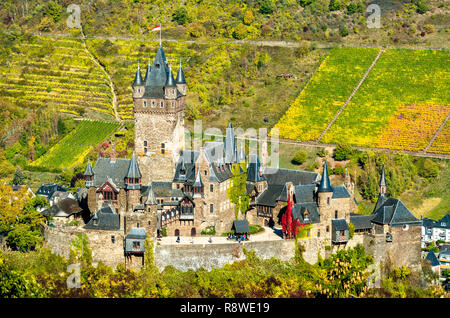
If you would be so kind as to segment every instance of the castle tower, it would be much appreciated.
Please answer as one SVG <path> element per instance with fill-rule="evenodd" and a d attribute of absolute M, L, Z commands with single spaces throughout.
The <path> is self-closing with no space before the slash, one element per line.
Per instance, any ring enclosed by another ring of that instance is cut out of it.
<path fill-rule="evenodd" d="M 333 192 L 327 169 L 327 166 L 326 159 L 324 164 L 321 181 L 317 191 L 318 197 L 318 205 L 322 213 L 322 209 L 329 209 L 331 205 L 331 199 Z"/>
<path fill-rule="evenodd" d="M 387 187 L 385 177 L 385 173 L 384 164 L 383 162 L 380 180 L 379 185 L 379 193 L 378 197 L 377 202 L 372 213 L 373 213 L 378 210 L 379 207 L 384 204 L 384 203 L 387 199 L 386 195 L 387 191 Z"/>
<path fill-rule="evenodd" d="M 142 184 L 149 184 L 153 181 L 172 180 L 175 171 L 175 167 L 180 151 L 184 145 L 184 118 L 186 91 L 186 84 L 181 66 L 176 80 L 174 80 L 172 72 L 163 50 L 162 46 L 160 46 L 154 59 L 152 66 L 148 65 L 145 77 L 143 81 L 138 67 L 133 85 L 133 105 L 135 124 L 135 150 L 142 174 Z M 138 89 L 143 89 L 141 96 Z"/>
<path fill-rule="evenodd" d="M 127 206 L 126 211 L 132 212 L 134 207 L 140 203 L 139 201 L 140 199 L 141 181 L 142 175 L 139 168 L 139 165 L 135 157 L 135 154 L 133 153 L 129 166 L 127 174 L 124 181 L 127 195 Z"/>

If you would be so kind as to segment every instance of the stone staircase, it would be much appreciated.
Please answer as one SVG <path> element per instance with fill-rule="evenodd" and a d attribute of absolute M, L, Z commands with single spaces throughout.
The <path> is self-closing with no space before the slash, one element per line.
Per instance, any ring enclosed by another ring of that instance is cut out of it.
<path fill-rule="evenodd" d="M 321 134 L 315 142 L 319 142 L 324 135 L 333 124 L 340 115 L 355 94 L 358 90 L 374 66 L 384 50 L 385 49 L 380 49 L 380 50 L 375 58 L 358 84 L 354 89 L 346 101 L 343 105 L 339 110 L 333 119 L 328 123 L 327 127 L 323 130 Z"/>

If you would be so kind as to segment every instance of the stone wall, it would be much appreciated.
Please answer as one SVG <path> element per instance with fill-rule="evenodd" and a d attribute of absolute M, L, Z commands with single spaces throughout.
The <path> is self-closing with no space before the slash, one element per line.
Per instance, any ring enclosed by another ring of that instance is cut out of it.
<path fill-rule="evenodd" d="M 44 244 L 54 253 L 69 258 L 70 254 L 70 248 L 72 244 L 72 239 L 75 239 L 78 234 L 86 233 L 90 247 L 92 251 L 93 264 L 95 265 L 100 261 L 104 264 L 114 268 L 119 264 L 125 264 L 124 253 L 124 236 L 123 231 L 109 231 L 85 229 L 80 227 L 66 226 L 59 226 L 55 227 L 45 227 Z M 112 236 L 114 236 L 114 244 L 112 241 Z"/>
<path fill-rule="evenodd" d="M 260 258 L 267 259 L 267 258 L 276 257 L 283 260 L 288 260 L 294 257 L 294 241 L 277 240 L 277 241 L 244 242 L 243 244 L 236 243 L 218 244 L 201 244 L 161 245 L 155 245 L 155 264 L 162 271 L 166 266 L 171 265 L 180 270 L 185 271 L 191 269 L 196 270 L 202 267 L 208 270 L 212 268 L 219 268 L 237 261 L 244 260 L 245 256 L 242 250 L 243 245 L 247 250 L 254 250 Z"/>

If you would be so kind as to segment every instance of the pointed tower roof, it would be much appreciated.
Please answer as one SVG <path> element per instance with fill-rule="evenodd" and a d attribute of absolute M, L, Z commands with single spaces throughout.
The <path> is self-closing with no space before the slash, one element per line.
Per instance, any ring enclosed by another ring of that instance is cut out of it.
<path fill-rule="evenodd" d="M 318 191 L 319 193 L 324 192 L 333 192 L 327 169 L 327 164 L 325 159 L 325 161 L 322 176 L 320 184 L 318 188 Z"/>
<path fill-rule="evenodd" d="M 244 145 L 242 145 L 240 150 L 239 159 L 241 161 L 245 161 L 246 158 L 245 153 Z"/>
<path fill-rule="evenodd" d="M 126 177 L 127 178 L 141 178 L 142 176 L 140 172 L 139 165 L 135 157 L 135 156 L 134 152 L 131 159 Z"/>
<path fill-rule="evenodd" d="M 139 63 L 138 66 L 135 77 L 133 84 L 133 86 L 139 86 L 144 85 L 144 84 L 141 73 Z"/>
<path fill-rule="evenodd" d="M 144 204 L 147 205 L 157 205 L 156 197 L 154 192 L 151 186 L 150 186 L 148 194 L 146 200 Z"/>
<path fill-rule="evenodd" d="M 84 173 L 84 176 L 93 176 L 94 174 L 91 163 L 90 162 L 89 160 L 88 163 L 88 164 Z"/>
<path fill-rule="evenodd" d="M 176 79 L 176 83 L 179 84 L 186 84 L 186 83 L 183 70 L 181 64 L 181 60 L 180 58 L 180 63 Z"/>
<path fill-rule="evenodd" d="M 201 178 L 200 169 L 198 169 L 193 187 L 200 187 L 204 186 L 204 185 Z"/>
<path fill-rule="evenodd" d="M 379 185 L 380 186 L 386 186 L 385 173 L 384 164 L 383 162 L 381 174 Z"/>
<path fill-rule="evenodd" d="M 148 86 L 147 82 L 149 79 L 149 75 L 151 71 L 151 67 L 150 58 L 147 66 L 146 73 L 144 79 L 145 84 L 146 82 L 146 86 Z"/>
<path fill-rule="evenodd" d="M 249 163 L 247 169 L 247 181 L 253 182 L 257 182 L 267 180 L 263 172 L 258 156 L 255 154 L 251 154 L 249 158 Z"/>
<path fill-rule="evenodd" d="M 165 84 L 166 87 L 174 87 L 176 86 L 172 71 L 170 67 L 169 66 L 169 70 L 166 83 Z"/>
<path fill-rule="evenodd" d="M 157 52 L 155 57 L 149 74 L 146 78 L 146 86 L 162 87 L 166 85 L 169 70 L 168 63 L 163 50 L 162 46 L 160 46 Z"/>

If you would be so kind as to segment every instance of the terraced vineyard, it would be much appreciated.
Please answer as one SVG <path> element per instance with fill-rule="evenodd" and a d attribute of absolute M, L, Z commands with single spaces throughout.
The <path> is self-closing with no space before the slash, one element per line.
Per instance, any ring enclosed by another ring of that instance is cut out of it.
<path fill-rule="evenodd" d="M 120 123 L 116 122 L 86 121 L 82 121 L 76 128 L 62 139 L 46 153 L 41 157 L 32 163 L 31 166 L 35 166 L 51 168 L 57 168 L 62 169 L 71 168 L 77 164 L 82 163 L 85 157 L 93 147 L 105 140 L 119 128 Z"/>
<path fill-rule="evenodd" d="M 346 143 L 358 146 L 387 148 L 400 150 L 423 151 L 450 111 L 450 98 L 448 94 L 450 90 L 450 55 L 448 51 L 438 50 L 387 49 L 383 53 L 359 89 L 320 141 L 326 143 Z M 314 140 L 320 130 L 326 127 L 331 118 L 350 94 L 353 84 L 349 82 L 345 73 L 337 71 L 340 67 L 327 62 L 335 59 L 334 55 L 342 56 L 341 47 L 331 51 L 327 61 L 321 67 L 293 105 L 275 127 L 280 127 L 280 137 L 302 140 Z M 427 151 L 437 153 L 450 153 L 450 142 L 447 125 Z M 367 57 L 366 49 L 354 48 L 351 54 Z M 351 75 L 355 77 L 355 81 L 361 78 L 361 70 L 350 70 Z M 346 96 L 342 97 L 335 93 L 335 87 L 341 87 Z M 340 61 L 344 64 L 357 62 L 357 58 Z M 313 120 L 306 118 L 308 112 Z M 329 74 L 324 81 L 324 74 Z M 307 133 L 308 125 L 311 133 Z"/>
<path fill-rule="evenodd" d="M 42 107 L 54 107 L 61 111 L 78 115 L 92 111 L 113 116 L 112 99 L 107 80 L 102 72 L 87 55 L 80 40 L 73 38 L 54 38 L 33 36 L 30 41 L 15 45 L 11 53 L 0 65 L 0 97 L 27 108 Z"/>
<path fill-rule="evenodd" d="M 344 103 L 360 80 L 376 56 L 379 50 L 374 48 L 356 48 L 346 47 L 332 49 L 327 58 L 321 65 L 307 85 L 286 113 L 274 127 L 279 129 L 279 134 L 281 138 L 285 138 L 299 140 L 316 140 Z"/>

